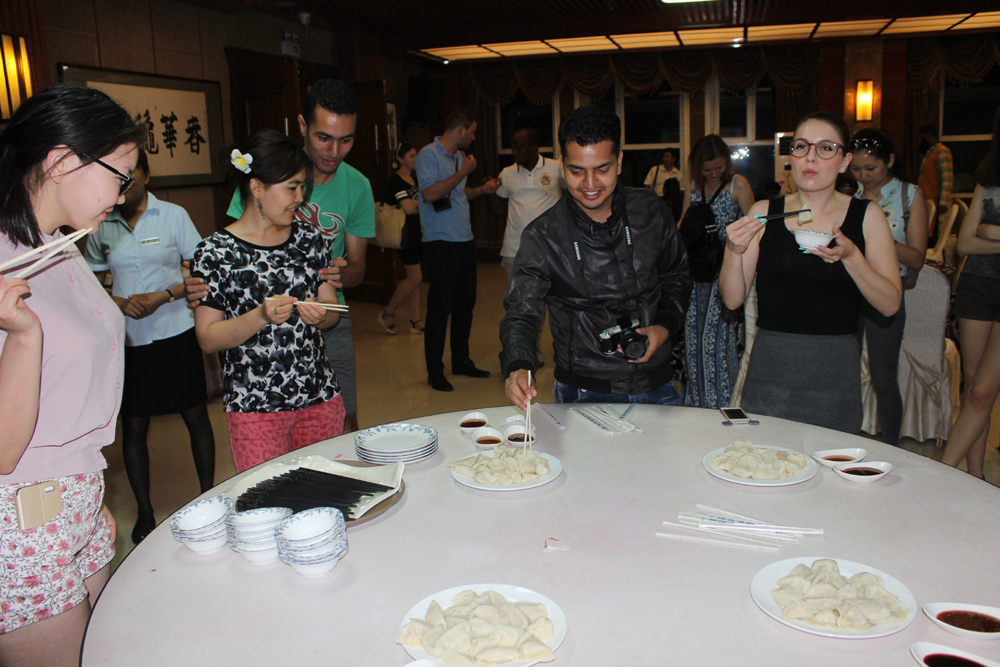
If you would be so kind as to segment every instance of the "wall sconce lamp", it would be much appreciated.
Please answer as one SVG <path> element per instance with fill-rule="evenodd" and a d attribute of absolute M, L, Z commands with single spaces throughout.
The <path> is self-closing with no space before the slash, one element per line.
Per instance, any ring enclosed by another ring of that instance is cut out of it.
<path fill-rule="evenodd" d="M 873 114 L 873 80 L 862 80 L 857 82 L 856 103 L 856 121 L 871 121 Z"/>
<path fill-rule="evenodd" d="M 32 95 L 31 76 L 25 39 L 17 36 L 4 34 L 0 36 L 0 78 L 3 84 L 0 88 L 0 120 L 9 120 L 21 103 Z"/>

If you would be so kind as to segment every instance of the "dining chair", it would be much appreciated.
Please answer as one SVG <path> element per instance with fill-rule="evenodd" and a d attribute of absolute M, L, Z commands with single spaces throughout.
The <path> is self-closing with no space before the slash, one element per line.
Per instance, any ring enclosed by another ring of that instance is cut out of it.
<path fill-rule="evenodd" d="M 936 203 L 926 199 L 926 203 L 928 215 L 928 236 L 929 238 L 933 236 L 937 221 L 936 212 Z"/>
<path fill-rule="evenodd" d="M 935 247 L 927 251 L 926 259 L 930 261 L 936 261 L 940 262 L 944 261 L 944 249 L 948 241 L 954 223 L 959 211 L 959 205 L 953 204 L 944 215 L 938 235 L 937 241 Z"/>

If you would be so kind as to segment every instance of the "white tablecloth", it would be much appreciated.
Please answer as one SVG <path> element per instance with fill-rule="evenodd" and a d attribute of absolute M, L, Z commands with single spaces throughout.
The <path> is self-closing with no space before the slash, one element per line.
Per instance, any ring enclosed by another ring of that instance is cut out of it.
<path fill-rule="evenodd" d="M 441 450 L 429 460 L 406 467 L 404 498 L 385 515 L 349 531 L 350 552 L 329 576 L 306 580 L 281 563 L 254 566 L 229 549 L 203 557 L 174 541 L 164 523 L 124 560 L 97 603 L 84 644 L 83 665 L 359 665 L 404 665 L 410 659 L 395 641 L 405 611 L 424 597 L 452 586 L 481 583 L 515 584 L 535 590 L 558 602 L 568 617 L 568 634 L 552 665 L 909 665 L 908 646 L 919 640 L 939 642 L 1000 660 L 1000 642 L 972 642 L 946 633 L 921 614 L 906 630 L 885 638 L 851 641 L 813 636 L 779 624 L 758 609 L 749 595 L 749 584 L 756 571 L 774 561 L 801 556 L 831 557 L 856 561 L 891 574 L 908 586 L 920 603 L 945 600 L 1000 606 L 1000 489 L 918 455 L 852 436 L 767 417 L 757 426 L 724 427 L 716 411 L 642 405 L 630 418 L 646 432 L 607 437 L 560 405 L 548 407 L 568 428 L 562 431 L 537 411 L 538 449 L 558 457 L 565 467 L 561 477 L 537 489 L 501 493 L 470 489 L 454 481 L 445 463 L 475 452 L 474 444 L 456 428 L 460 412 L 414 420 L 439 429 Z M 889 477 L 869 485 L 849 483 L 825 468 L 806 483 L 776 488 L 745 487 L 711 477 L 701 466 L 705 454 L 740 437 L 755 443 L 810 451 L 859 445 L 895 467 Z M 675 541 L 653 536 L 662 524 L 700 503 L 781 524 L 825 528 L 825 537 L 811 537 L 773 553 Z M 353 436 L 343 436 L 288 456 L 306 453 L 353 459 Z M 569 551 L 541 551 L 549 536 L 565 541 Z M 494 422 L 515 412 L 508 407 L 485 410 Z"/>

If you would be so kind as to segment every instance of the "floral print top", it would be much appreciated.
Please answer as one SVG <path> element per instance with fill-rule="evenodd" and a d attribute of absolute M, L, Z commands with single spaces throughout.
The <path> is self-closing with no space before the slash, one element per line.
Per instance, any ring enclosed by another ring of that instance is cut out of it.
<path fill-rule="evenodd" d="M 242 344 L 220 352 L 225 407 L 228 412 L 263 413 L 305 409 L 332 400 L 339 392 L 335 374 L 328 361 L 321 332 L 317 327 L 305 323 L 294 308 L 291 317 L 280 325 L 268 324 Z M 321 281 L 319 270 L 328 266 L 331 249 L 327 240 L 311 225 L 294 222 L 288 239 L 278 246 L 258 246 L 238 238 L 226 230 L 220 231 L 199 243 L 192 260 L 191 275 L 204 279 L 209 291 L 201 305 L 222 311 L 227 319 L 232 319 L 258 308 L 268 296 L 288 295 L 303 300 L 316 297 Z"/>

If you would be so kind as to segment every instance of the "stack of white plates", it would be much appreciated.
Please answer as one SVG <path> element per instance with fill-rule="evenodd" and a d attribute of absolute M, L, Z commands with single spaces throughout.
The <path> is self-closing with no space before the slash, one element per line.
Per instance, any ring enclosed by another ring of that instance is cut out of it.
<path fill-rule="evenodd" d="M 194 502 L 178 511 L 170 520 L 171 533 L 176 540 L 183 543 L 191 550 L 200 553 L 210 553 L 225 547 L 227 540 L 227 520 L 234 510 L 234 502 L 226 496 L 218 496 Z"/>
<path fill-rule="evenodd" d="M 342 513 L 337 508 L 319 507 L 300 512 L 283 520 L 274 530 L 280 560 L 289 565 L 298 573 L 308 577 L 323 575 L 333 569 L 348 550 L 345 520 Z"/>
<path fill-rule="evenodd" d="M 288 508 L 269 507 L 250 510 L 231 514 L 227 520 L 228 534 L 228 543 L 231 549 L 239 553 L 248 561 L 261 564 L 271 562 L 278 559 L 275 529 L 282 521 L 292 515 L 292 510 Z"/>
<path fill-rule="evenodd" d="M 396 423 L 378 426 L 361 431 L 355 436 L 356 454 L 361 460 L 381 465 L 399 462 L 409 463 L 419 461 L 432 456 L 438 449 L 438 433 L 433 427 L 417 424 Z"/>

